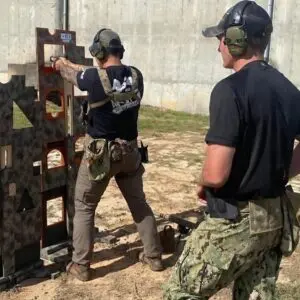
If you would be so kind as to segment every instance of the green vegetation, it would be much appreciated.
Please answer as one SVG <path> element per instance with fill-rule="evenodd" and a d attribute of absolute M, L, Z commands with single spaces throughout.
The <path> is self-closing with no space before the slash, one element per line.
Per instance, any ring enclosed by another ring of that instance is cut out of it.
<path fill-rule="evenodd" d="M 13 105 L 13 129 L 19 129 L 33 127 L 33 125 L 28 119 L 18 105 L 14 102 Z M 62 109 L 60 106 L 56 105 L 50 101 L 46 101 L 46 107 L 47 113 L 50 113 L 54 115 L 57 113 L 62 111 Z"/>
<path fill-rule="evenodd" d="M 54 103 L 50 101 L 46 101 L 46 109 L 47 113 L 57 113 L 62 111 L 62 108 Z"/>
<path fill-rule="evenodd" d="M 183 132 L 187 131 L 198 132 L 204 131 L 207 129 L 208 121 L 208 117 L 203 115 L 180 112 L 147 106 L 142 106 L 140 111 L 139 124 L 139 129 L 141 133 L 153 134 L 157 133 L 172 132 Z M 14 102 L 13 111 L 13 119 L 14 129 L 19 129 L 23 128 L 32 127 L 31 123 L 29 121 L 17 105 Z M 60 112 L 61 108 L 53 103 L 47 100 L 47 113 L 53 113 Z"/>
<path fill-rule="evenodd" d="M 157 108 L 152 107 L 148 106 L 142 106 L 140 111 L 139 124 L 139 129 L 142 134 L 147 133 L 153 133 L 176 132 L 184 132 L 188 131 L 197 132 L 206 131 L 208 124 L 208 117 L 203 115 L 196 114 L 192 114 Z"/>
<path fill-rule="evenodd" d="M 13 103 L 13 129 L 19 129 L 33 127 L 33 126 L 31 123 L 19 107 L 14 101 Z"/>

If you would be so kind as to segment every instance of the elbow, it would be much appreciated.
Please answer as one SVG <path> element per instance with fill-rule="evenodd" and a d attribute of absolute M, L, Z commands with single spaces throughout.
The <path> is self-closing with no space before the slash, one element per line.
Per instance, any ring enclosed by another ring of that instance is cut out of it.
<path fill-rule="evenodd" d="M 204 185 L 209 187 L 216 188 L 220 188 L 224 186 L 228 180 L 229 174 L 215 173 L 203 173 L 203 179 Z"/>
<path fill-rule="evenodd" d="M 212 179 L 206 183 L 208 183 L 208 187 L 209 186 L 213 188 L 218 188 L 216 189 L 223 187 L 225 184 L 227 180 L 218 179 L 216 178 L 217 179 Z"/>

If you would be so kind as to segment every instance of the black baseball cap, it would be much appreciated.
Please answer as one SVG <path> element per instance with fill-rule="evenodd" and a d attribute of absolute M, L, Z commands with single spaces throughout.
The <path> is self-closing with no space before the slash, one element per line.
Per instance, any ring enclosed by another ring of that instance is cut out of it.
<path fill-rule="evenodd" d="M 215 26 L 208 27 L 203 30 L 202 33 L 204 37 L 216 37 L 225 34 L 226 30 L 230 27 L 235 26 L 242 25 L 248 36 L 257 37 L 261 37 L 266 36 L 271 34 L 273 30 L 272 21 L 269 15 L 266 10 L 253 1 L 244 1 L 239 2 L 227 10 L 220 22 Z"/>

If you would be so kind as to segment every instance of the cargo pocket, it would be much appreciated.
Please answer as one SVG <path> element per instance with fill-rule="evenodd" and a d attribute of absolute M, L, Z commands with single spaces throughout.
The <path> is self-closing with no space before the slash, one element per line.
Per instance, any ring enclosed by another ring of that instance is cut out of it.
<path fill-rule="evenodd" d="M 257 200 L 250 200 L 249 205 L 250 215 L 249 213 L 250 221 L 250 235 L 254 235 L 274 231 L 279 229 L 283 227 L 282 214 L 281 204 L 281 200 L 278 196 L 277 198 L 264 198 Z"/>
<path fill-rule="evenodd" d="M 193 249 L 190 244 L 190 249 L 184 253 L 186 253 L 178 267 L 178 271 L 180 275 L 180 279 L 182 287 L 191 294 L 205 296 L 209 297 L 215 291 L 222 287 L 222 283 L 220 283 L 220 278 L 229 268 L 235 254 L 226 252 L 223 251 L 213 244 L 209 244 L 207 239 L 207 246 L 203 253 L 201 253 L 200 249 Z"/>
<path fill-rule="evenodd" d="M 85 158 L 88 170 L 88 176 L 91 181 L 100 181 L 109 175 L 110 171 L 110 156 L 108 144 L 108 141 L 104 139 L 94 139 L 90 137 L 87 137 L 85 148 Z"/>

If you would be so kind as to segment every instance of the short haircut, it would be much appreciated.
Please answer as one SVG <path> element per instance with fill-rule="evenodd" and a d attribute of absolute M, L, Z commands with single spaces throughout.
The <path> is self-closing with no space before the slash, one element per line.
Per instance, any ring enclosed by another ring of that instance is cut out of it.
<path fill-rule="evenodd" d="M 248 43 L 249 45 L 252 49 L 257 51 L 263 54 L 268 45 L 270 41 L 271 35 L 268 35 L 264 37 L 249 37 L 248 39 Z"/>

